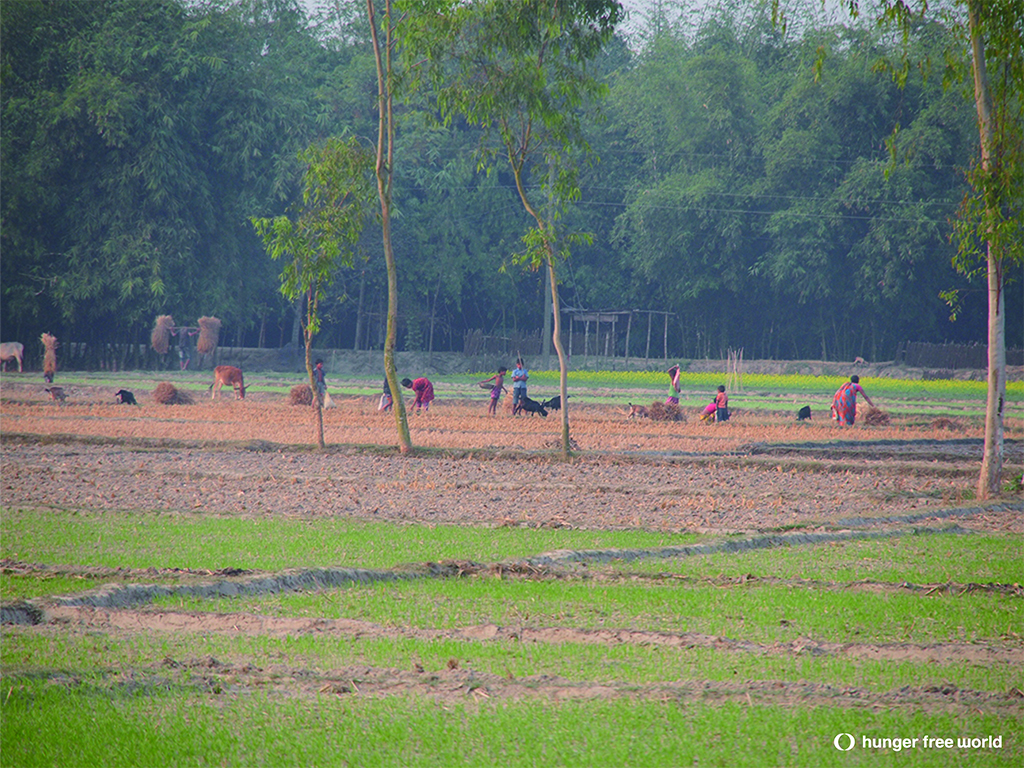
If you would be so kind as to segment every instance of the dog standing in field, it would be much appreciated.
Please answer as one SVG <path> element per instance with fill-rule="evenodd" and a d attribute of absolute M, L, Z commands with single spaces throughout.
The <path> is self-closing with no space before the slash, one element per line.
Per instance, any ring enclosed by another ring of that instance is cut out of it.
<path fill-rule="evenodd" d="M 805 406 L 800 408 L 797 415 L 797 420 L 800 421 L 808 420 L 812 420 L 811 414 L 811 410 L 810 406 Z"/>
<path fill-rule="evenodd" d="M 138 405 L 136 398 L 132 392 L 124 389 L 120 389 L 114 394 L 115 400 L 118 404 Z"/>
<path fill-rule="evenodd" d="M 67 395 L 62 387 L 53 386 L 44 390 L 51 396 L 51 400 L 59 402 L 63 404 L 65 402 Z"/>
<path fill-rule="evenodd" d="M 648 408 L 642 405 L 635 405 L 629 402 L 630 411 L 628 417 L 630 419 L 646 419 L 650 418 L 650 414 Z"/>

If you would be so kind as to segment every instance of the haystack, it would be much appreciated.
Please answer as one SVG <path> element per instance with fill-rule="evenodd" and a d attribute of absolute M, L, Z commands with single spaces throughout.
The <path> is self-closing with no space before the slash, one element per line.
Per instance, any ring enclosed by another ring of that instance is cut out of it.
<path fill-rule="evenodd" d="M 289 401 L 291 405 L 311 406 L 313 402 L 312 390 L 309 384 L 299 384 L 291 388 L 289 396 Z"/>
<path fill-rule="evenodd" d="M 44 377 L 47 381 L 52 382 L 57 369 L 56 354 L 57 338 L 49 333 L 44 332 L 41 336 L 41 340 L 45 348 L 43 369 Z"/>
<path fill-rule="evenodd" d="M 649 418 L 654 421 L 671 421 L 675 422 L 682 421 L 686 421 L 686 416 L 678 404 L 666 403 L 659 401 L 655 401 L 649 408 Z"/>
<path fill-rule="evenodd" d="M 869 426 L 888 426 L 890 422 L 890 415 L 886 412 L 876 408 L 873 408 L 868 410 L 868 411 L 864 418 L 865 424 Z"/>
<path fill-rule="evenodd" d="M 170 339 L 174 326 L 173 316 L 167 315 L 157 317 L 155 325 L 151 333 L 151 346 L 157 353 L 162 355 L 168 353 L 170 346 Z"/>
<path fill-rule="evenodd" d="M 170 382 L 162 382 L 156 386 L 153 392 L 153 399 L 158 403 L 168 405 L 189 405 L 193 403 L 193 398 L 188 392 L 180 391 Z"/>
<path fill-rule="evenodd" d="M 201 317 L 198 319 L 199 335 L 196 348 L 199 353 L 205 355 L 212 354 L 215 350 L 218 344 L 221 321 L 214 317 Z"/>

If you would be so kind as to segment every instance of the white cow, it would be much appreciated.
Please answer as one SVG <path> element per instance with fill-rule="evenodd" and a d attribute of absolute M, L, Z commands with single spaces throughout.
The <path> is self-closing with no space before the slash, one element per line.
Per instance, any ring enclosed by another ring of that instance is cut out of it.
<path fill-rule="evenodd" d="M 5 342 L 0 345 L 0 362 L 2 362 L 3 370 L 6 371 L 7 363 L 13 360 L 17 360 L 18 366 L 18 371 L 22 372 L 24 345 L 19 342 Z"/>

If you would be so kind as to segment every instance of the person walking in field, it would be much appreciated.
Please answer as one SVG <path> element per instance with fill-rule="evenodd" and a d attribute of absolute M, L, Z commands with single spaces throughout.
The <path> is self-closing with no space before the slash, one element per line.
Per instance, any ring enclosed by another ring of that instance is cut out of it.
<path fill-rule="evenodd" d="M 490 402 L 488 411 L 489 415 L 496 415 L 497 406 L 502 393 L 505 389 L 503 385 L 504 377 L 507 372 L 506 366 L 501 366 L 495 375 L 481 382 L 481 386 L 485 385 L 493 381 L 490 391 Z"/>
<path fill-rule="evenodd" d="M 866 402 L 873 408 L 873 403 L 859 383 L 859 376 L 852 375 L 849 382 L 844 383 L 835 393 L 831 407 L 832 417 L 839 425 L 854 425 L 856 416 L 856 401 L 858 392 L 863 395 Z"/>
<path fill-rule="evenodd" d="M 415 398 L 413 406 L 417 412 L 421 410 L 427 413 L 430 404 L 434 398 L 434 393 L 432 383 L 425 377 L 421 377 L 414 380 L 406 378 L 402 380 L 402 386 L 406 388 L 411 389 L 415 392 Z"/>

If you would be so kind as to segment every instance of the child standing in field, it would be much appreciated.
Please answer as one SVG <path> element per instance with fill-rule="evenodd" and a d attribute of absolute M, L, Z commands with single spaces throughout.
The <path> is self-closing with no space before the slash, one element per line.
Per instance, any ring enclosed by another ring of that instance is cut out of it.
<path fill-rule="evenodd" d="M 729 419 L 728 400 L 725 385 L 719 385 L 714 399 L 703 409 L 701 419 L 707 421 L 713 418 L 716 422 L 721 421 L 726 421 Z"/>
<path fill-rule="evenodd" d="M 497 406 L 501 395 L 504 390 L 503 382 L 505 374 L 507 373 L 507 367 L 501 366 L 495 375 L 481 382 L 481 386 L 493 381 L 490 393 L 490 402 L 488 412 L 491 415 L 496 415 Z"/>

